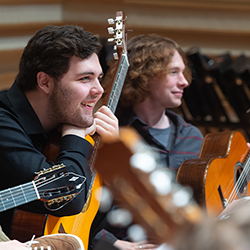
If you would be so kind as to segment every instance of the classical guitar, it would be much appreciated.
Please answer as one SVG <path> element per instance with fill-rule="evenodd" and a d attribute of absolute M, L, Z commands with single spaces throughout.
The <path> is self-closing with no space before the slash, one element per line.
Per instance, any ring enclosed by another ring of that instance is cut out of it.
<path fill-rule="evenodd" d="M 77 175 L 77 174 L 67 171 L 65 165 L 56 165 L 48 169 L 43 170 L 38 173 L 36 177 L 33 181 L 10 188 L 0 191 L 0 213 L 7 210 L 36 200 L 40 200 L 44 202 L 46 207 L 50 210 L 56 210 L 67 204 L 71 200 L 79 193 L 83 190 L 82 184 L 86 181 L 86 177 Z"/>
<path fill-rule="evenodd" d="M 160 162 L 158 153 L 145 143 L 135 130 L 124 127 L 120 129 L 120 140 L 111 144 L 104 144 L 99 150 L 95 166 L 96 169 L 114 196 L 114 199 L 130 212 L 133 216 L 135 222 L 139 224 L 147 233 L 148 238 L 157 244 L 166 243 L 171 244 L 172 240 L 187 226 L 197 223 L 201 218 L 202 212 L 199 206 L 192 198 L 192 193 L 189 189 L 175 183 L 174 179 L 170 170 L 162 166 Z"/>
<path fill-rule="evenodd" d="M 192 187 L 194 193 L 194 197 L 198 204 L 206 209 L 208 214 L 217 216 L 230 204 L 235 200 L 250 195 L 249 181 L 250 167 L 250 153 L 245 139 L 241 133 L 236 131 L 226 131 L 222 132 L 210 133 L 205 136 L 200 155 L 198 159 L 186 160 L 180 167 L 177 174 L 177 180 L 180 184 Z"/>
<path fill-rule="evenodd" d="M 38 172 L 36 177 L 33 181 L 14 187 L 0 191 L 0 212 L 37 200 L 43 201 L 46 208 L 52 211 L 58 210 L 64 206 L 77 196 L 83 189 L 83 185 L 86 179 L 86 177 L 76 174 L 72 172 L 68 172 L 66 166 L 62 164 L 56 165 Z M 11 229 L 11 238 L 19 239 L 21 241 L 26 241 L 31 238 L 34 233 L 37 237 L 43 235 L 44 215 L 42 214 L 34 214 L 30 212 L 18 209 L 15 209 L 14 217 Z"/>
<path fill-rule="evenodd" d="M 100 201 L 96 198 L 96 191 L 100 196 L 102 181 L 99 175 L 96 171 L 94 167 L 94 163 L 96 158 L 96 154 L 100 143 L 100 136 L 97 135 L 94 141 L 90 136 L 88 139 L 94 146 L 94 149 L 89 164 L 92 171 L 92 182 L 90 187 L 88 196 L 87 201 L 83 209 L 79 214 L 72 216 L 61 217 L 61 218 L 49 215 L 46 222 L 44 234 L 52 234 L 61 232 L 70 233 L 79 236 L 82 240 L 84 244 L 85 249 L 88 249 L 90 231 L 92 223 L 99 208 Z M 110 39 L 115 41 L 116 46 L 117 50 L 116 57 L 117 55 L 118 62 L 109 92 L 106 98 L 106 106 L 110 108 L 113 113 L 115 112 L 120 95 L 126 75 L 129 65 L 127 57 L 126 44 L 126 33 L 125 24 L 126 18 L 124 12 L 118 11 L 115 19 L 110 19 L 108 20 L 110 24 L 114 24 L 116 28 L 109 28 L 110 33 L 114 33 L 114 38 Z"/>

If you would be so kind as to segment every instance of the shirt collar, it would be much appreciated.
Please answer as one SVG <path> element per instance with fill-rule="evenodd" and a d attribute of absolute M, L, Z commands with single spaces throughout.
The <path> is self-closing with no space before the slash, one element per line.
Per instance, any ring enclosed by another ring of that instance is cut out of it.
<path fill-rule="evenodd" d="M 133 110 L 132 107 L 127 107 L 129 108 L 124 108 L 123 112 L 118 116 L 119 120 L 121 126 L 131 125 L 137 120 L 138 120 L 143 124 L 147 126 L 147 125 L 143 123 Z"/>

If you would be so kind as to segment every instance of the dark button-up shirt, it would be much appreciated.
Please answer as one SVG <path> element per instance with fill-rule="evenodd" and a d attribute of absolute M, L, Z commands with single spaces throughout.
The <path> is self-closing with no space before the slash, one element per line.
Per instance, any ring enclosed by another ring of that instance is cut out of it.
<path fill-rule="evenodd" d="M 1 190 L 31 181 L 35 178 L 35 173 L 43 169 L 47 169 L 53 165 L 63 163 L 68 170 L 86 177 L 84 185 L 84 189 L 75 199 L 60 210 L 53 212 L 45 208 L 43 202 L 39 201 L 31 202 L 23 207 L 27 210 L 42 213 L 51 214 L 57 216 L 70 215 L 75 214 L 80 212 L 86 200 L 86 197 L 91 180 L 91 173 L 89 169 L 88 162 L 93 146 L 86 140 L 74 135 L 68 135 L 61 138 L 59 153 L 56 158 L 56 162 L 52 162 L 43 155 L 43 151 L 48 139 L 36 114 L 28 100 L 23 92 L 15 82 L 12 87 L 8 90 L 0 92 L 0 157 L 1 161 L 0 166 L 1 171 L 0 178 L 0 190 Z M 11 222 L 12 210 L 0 213 L 0 223 L 5 231 L 9 236 L 9 229 Z"/>
<path fill-rule="evenodd" d="M 170 169 L 176 174 L 179 167 L 185 160 L 198 158 L 203 141 L 203 136 L 199 129 L 191 124 L 186 122 L 181 116 L 169 110 L 166 110 L 166 114 L 170 120 L 171 126 L 170 136 L 169 134 L 167 146 L 162 145 L 159 141 L 150 134 L 149 130 L 149 126 L 141 121 L 131 108 L 128 108 L 118 115 L 120 126 L 131 126 L 135 128 L 147 143 L 157 149 L 164 160 L 164 165 Z"/>

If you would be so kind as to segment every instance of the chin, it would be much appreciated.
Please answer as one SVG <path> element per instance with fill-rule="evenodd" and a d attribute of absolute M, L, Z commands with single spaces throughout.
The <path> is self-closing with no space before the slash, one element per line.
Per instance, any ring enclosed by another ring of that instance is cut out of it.
<path fill-rule="evenodd" d="M 167 108 L 176 108 L 180 106 L 181 106 L 181 102 L 177 103 L 172 103 L 172 105 Z"/>
<path fill-rule="evenodd" d="M 182 102 L 180 99 L 178 102 L 177 101 L 175 107 L 177 107 L 181 106 Z"/>

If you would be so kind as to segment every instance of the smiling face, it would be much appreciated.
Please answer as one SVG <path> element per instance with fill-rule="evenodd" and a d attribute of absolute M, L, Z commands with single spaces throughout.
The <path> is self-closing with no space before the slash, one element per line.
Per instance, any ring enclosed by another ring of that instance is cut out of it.
<path fill-rule="evenodd" d="M 180 106 L 184 88 L 188 86 L 188 82 L 183 74 L 185 69 L 185 65 L 182 58 L 176 50 L 169 65 L 168 74 L 160 77 L 158 76 L 153 78 L 149 81 L 150 91 L 149 98 L 155 107 L 168 108 L 174 108 Z"/>
<path fill-rule="evenodd" d="M 81 127 L 85 128 L 90 126 L 93 122 L 93 109 L 97 101 L 99 100 L 103 93 L 103 89 L 99 81 L 103 74 L 102 71 L 97 54 L 93 53 L 90 57 L 86 59 L 82 59 L 73 55 L 70 62 L 69 69 L 58 82 L 54 82 L 54 88 L 49 99 L 50 109 L 50 116 L 54 118 L 58 124 L 70 124 Z"/>

